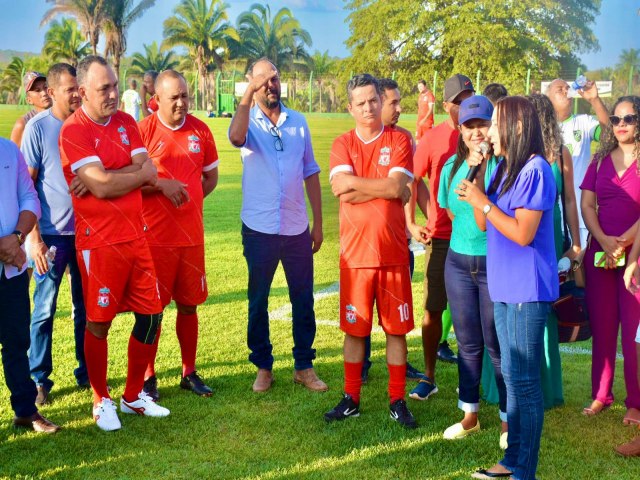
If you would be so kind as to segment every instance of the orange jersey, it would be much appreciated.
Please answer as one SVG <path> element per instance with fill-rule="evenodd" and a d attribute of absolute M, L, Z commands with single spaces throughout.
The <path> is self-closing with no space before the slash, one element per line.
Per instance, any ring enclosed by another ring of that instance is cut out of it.
<path fill-rule="evenodd" d="M 132 165 L 132 156 L 146 152 L 135 121 L 130 115 L 120 111 L 113 115 L 106 125 L 96 123 L 80 108 L 66 120 L 60 132 L 59 143 L 61 161 L 66 180 L 70 184 L 78 169 L 85 165 L 99 161 L 106 170 L 116 170 Z M 118 198 L 99 199 L 88 192 L 80 198 L 72 194 L 72 201 L 75 217 L 76 245 L 78 249 L 88 249 L 130 241 L 144 236 L 144 226 L 142 216 L 142 191 L 138 188 Z"/>
<path fill-rule="evenodd" d="M 384 266 L 407 265 L 409 260 L 405 230 L 405 217 L 401 200 L 374 199 L 360 204 L 340 203 L 340 241 L 341 247 L 340 268 L 374 268 Z M 380 135 L 369 142 L 361 141 L 355 129 L 337 138 L 334 142 L 331 150 L 330 161 L 331 176 L 341 172 L 351 173 L 360 177 L 373 179 L 386 178 L 393 172 L 400 171 L 412 178 L 412 148 L 408 135 L 390 127 L 385 127 Z"/>
<path fill-rule="evenodd" d="M 158 246 L 191 246 L 204 244 L 202 173 L 218 167 L 218 155 L 213 137 L 207 125 L 191 115 L 187 115 L 182 126 L 174 130 L 162 122 L 156 112 L 140 122 L 139 126 L 143 142 L 158 171 L 158 179 L 175 179 L 187 185 L 186 189 L 189 195 L 189 201 L 176 208 L 164 194 L 157 192 L 143 196 L 143 217 L 148 228 L 147 237 L 149 245 Z"/>
<path fill-rule="evenodd" d="M 435 103 L 435 98 L 433 94 L 430 90 L 427 90 L 423 93 L 419 94 L 418 103 L 418 121 L 420 121 L 426 116 L 429 109 L 429 105 Z M 431 128 L 433 125 L 433 109 L 429 116 L 429 118 L 423 128 Z"/>

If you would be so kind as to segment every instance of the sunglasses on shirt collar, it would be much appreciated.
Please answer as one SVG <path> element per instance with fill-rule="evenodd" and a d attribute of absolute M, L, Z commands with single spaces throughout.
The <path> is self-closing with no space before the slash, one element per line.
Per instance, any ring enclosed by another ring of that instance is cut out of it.
<path fill-rule="evenodd" d="M 272 126 L 269 130 L 271 135 L 274 137 L 274 144 L 276 151 L 283 151 L 284 147 L 281 137 L 281 133 L 277 127 L 276 126 Z"/>
<path fill-rule="evenodd" d="M 618 126 L 623 120 L 625 125 L 636 125 L 638 121 L 638 114 L 628 114 L 621 117 L 614 115 L 609 116 L 610 123 L 614 126 Z"/>

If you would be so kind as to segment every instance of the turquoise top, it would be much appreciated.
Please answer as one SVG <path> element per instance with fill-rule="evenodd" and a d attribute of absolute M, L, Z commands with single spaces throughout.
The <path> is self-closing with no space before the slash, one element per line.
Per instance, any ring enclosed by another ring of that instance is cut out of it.
<path fill-rule="evenodd" d="M 450 244 L 450 249 L 459 254 L 475 256 L 486 256 L 487 248 L 486 233 L 480 230 L 476 224 L 472 207 L 466 202 L 459 200 L 457 195 L 454 191 L 458 185 L 467 175 L 469 168 L 467 162 L 463 162 L 451 181 L 449 179 L 456 156 L 454 154 L 445 164 L 442 170 L 438 195 L 438 203 L 441 208 L 449 210 L 454 216 L 452 223 L 452 232 Z M 485 173 L 485 185 L 488 186 L 493 172 L 498 164 L 496 158 L 492 157 L 489 161 Z"/>

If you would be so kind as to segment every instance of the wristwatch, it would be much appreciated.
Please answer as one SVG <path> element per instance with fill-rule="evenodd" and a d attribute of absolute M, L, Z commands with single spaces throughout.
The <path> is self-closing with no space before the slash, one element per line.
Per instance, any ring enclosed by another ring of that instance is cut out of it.
<path fill-rule="evenodd" d="M 16 235 L 18 239 L 19 244 L 22 246 L 25 242 L 25 234 L 19 230 L 14 230 L 12 233 Z"/>
<path fill-rule="evenodd" d="M 493 206 L 493 204 L 489 203 L 482 208 L 482 212 L 485 218 L 486 217 L 487 217 Z"/>

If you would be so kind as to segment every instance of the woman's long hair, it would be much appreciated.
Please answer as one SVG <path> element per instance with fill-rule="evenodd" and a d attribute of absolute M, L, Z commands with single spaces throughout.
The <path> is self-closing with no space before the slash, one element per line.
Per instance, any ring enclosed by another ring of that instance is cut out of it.
<path fill-rule="evenodd" d="M 498 125 L 498 132 L 502 155 L 505 159 L 500 163 L 493 180 L 488 189 L 488 193 L 492 194 L 496 192 L 504 176 L 504 183 L 499 195 L 501 197 L 512 188 L 521 170 L 533 155 L 539 155 L 544 156 L 545 151 L 541 128 L 537 113 L 531 102 L 522 96 L 510 96 L 499 100 L 495 105 Z"/>
<path fill-rule="evenodd" d="M 453 164 L 449 177 L 448 182 L 449 187 L 451 186 L 453 179 L 455 175 L 462 165 L 466 160 L 470 152 L 462 137 L 461 132 L 458 137 L 456 152 L 456 157 Z"/>
<path fill-rule="evenodd" d="M 553 105 L 550 100 L 546 95 L 539 94 L 536 94 L 525 97 L 531 102 L 537 113 L 541 128 L 545 151 L 545 157 L 550 164 L 560 160 L 561 150 L 563 141 L 561 132 Z"/>
<path fill-rule="evenodd" d="M 613 132 L 613 128 L 610 122 L 603 128 L 601 135 L 600 145 L 592 160 L 594 162 L 599 162 L 618 147 L 618 141 Z M 633 95 L 629 96 L 623 96 L 618 99 L 611 110 L 612 115 L 617 107 L 620 103 L 628 102 L 632 104 L 634 112 L 638 117 L 638 121 L 635 126 L 635 134 L 634 139 L 635 143 L 634 154 L 637 160 L 637 167 L 640 171 L 640 97 Z"/>

